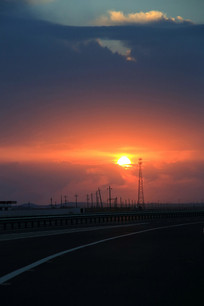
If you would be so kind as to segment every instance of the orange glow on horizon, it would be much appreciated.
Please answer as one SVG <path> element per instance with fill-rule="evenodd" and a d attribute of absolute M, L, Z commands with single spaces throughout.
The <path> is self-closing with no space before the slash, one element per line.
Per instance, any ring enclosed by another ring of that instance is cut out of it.
<path fill-rule="evenodd" d="M 0 162 L 67 162 L 75 164 L 93 164 L 97 165 L 102 164 L 111 164 L 113 163 L 121 166 L 125 165 L 131 167 L 138 163 L 138 159 L 141 155 L 144 161 L 159 165 L 160 164 L 167 163 L 171 164 L 179 161 L 198 160 L 203 160 L 203 151 L 191 150 L 154 150 L 150 151 L 149 148 L 145 148 L 131 147 L 127 148 L 132 153 L 127 155 L 123 153 L 116 155 L 111 147 L 110 151 L 93 149 L 88 149 L 82 146 L 67 148 L 57 148 L 54 146 L 44 145 L 46 146 L 31 145 L 29 146 L 13 146 L 0 148 Z M 116 147 L 117 151 L 120 151 L 120 147 Z M 125 150 L 121 147 L 121 151 Z"/>

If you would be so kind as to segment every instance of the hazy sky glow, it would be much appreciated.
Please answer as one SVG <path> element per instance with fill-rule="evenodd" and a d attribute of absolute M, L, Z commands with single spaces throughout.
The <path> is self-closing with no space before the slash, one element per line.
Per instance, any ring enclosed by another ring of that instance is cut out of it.
<path fill-rule="evenodd" d="M 0 82 L 1 86 L 0 141 L 0 199 L 14 199 L 20 202 L 29 201 L 46 204 L 51 196 L 58 202 L 61 194 L 68 194 L 71 201 L 76 191 L 79 195 L 79 200 L 85 201 L 86 195 L 100 187 L 103 192 L 104 199 L 108 198 L 106 187 L 111 184 L 115 196 L 133 199 L 137 199 L 137 161 L 141 156 L 144 161 L 145 195 L 146 201 L 200 201 L 204 199 L 204 143 L 203 139 L 204 91 L 204 38 L 203 1 L 149 1 L 67 1 L 63 0 L 43 1 L 25 1 L 3 0 L 0 5 L 1 34 L 0 47 Z M 127 169 L 116 164 L 118 159 L 125 154 L 134 166 Z"/>

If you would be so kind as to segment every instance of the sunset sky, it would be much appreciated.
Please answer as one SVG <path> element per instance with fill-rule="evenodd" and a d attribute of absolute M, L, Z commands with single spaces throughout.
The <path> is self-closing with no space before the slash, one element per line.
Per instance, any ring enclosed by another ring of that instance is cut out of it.
<path fill-rule="evenodd" d="M 48 204 L 51 196 L 58 203 L 61 195 L 67 195 L 69 201 L 74 201 L 74 193 L 79 195 L 79 201 L 85 201 L 87 193 L 94 192 L 100 187 L 104 201 L 108 198 L 107 187 L 111 184 L 113 196 L 133 200 L 137 200 L 138 159 L 143 158 L 144 192 L 146 202 L 178 202 L 204 201 L 204 4 L 204 0 L 68 0 L 1 0 L 0 5 L 0 193 L 0 200 L 17 200 L 19 204 L 30 201 L 39 204 Z M 122 156 L 126 156 L 132 161 L 132 167 L 125 168 L 118 165 L 117 160 Z"/>

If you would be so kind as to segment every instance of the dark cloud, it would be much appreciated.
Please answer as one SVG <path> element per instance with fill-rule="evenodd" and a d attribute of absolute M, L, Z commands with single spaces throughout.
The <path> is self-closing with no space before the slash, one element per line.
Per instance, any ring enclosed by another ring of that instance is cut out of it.
<path fill-rule="evenodd" d="M 164 163 L 158 166 L 151 164 L 147 163 L 144 167 L 143 171 L 145 179 L 144 182 L 145 189 L 146 199 L 155 199 L 152 201 L 169 202 L 188 202 L 203 201 L 203 195 L 202 188 L 204 180 L 204 161 L 189 160 L 187 161 L 179 161 L 171 163 Z"/>
<path fill-rule="evenodd" d="M 85 73 L 89 74 L 89 80 L 95 78 L 96 74 L 107 77 L 110 73 L 115 81 L 124 81 L 128 77 L 131 84 L 135 86 L 136 81 L 140 81 L 140 86 L 145 81 L 151 88 L 162 85 L 165 89 L 165 82 L 169 82 L 170 87 L 176 87 L 176 80 L 180 79 L 180 86 L 185 86 L 189 81 L 194 89 L 198 89 L 203 78 L 203 68 L 204 64 L 203 53 L 204 42 L 203 38 L 204 26 L 200 25 L 182 24 L 169 24 L 168 26 L 162 23 L 158 24 L 144 25 L 109 27 L 72 27 L 53 24 L 36 20 L 3 17 L 2 22 L 1 60 L 3 57 L 4 71 L 4 79 L 9 81 L 12 76 L 14 80 L 24 81 L 40 79 L 46 82 L 57 82 L 57 84 L 71 78 L 77 80 L 82 79 Z M 136 59 L 136 63 L 125 63 L 124 58 L 117 54 L 113 54 L 106 48 L 101 47 L 95 40 L 99 38 L 101 39 L 118 40 L 131 49 L 131 55 Z"/>
<path fill-rule="evenodd" d="M 137 101 L 141 101 L 143 110 L 152 106 L 171 110 L 177 116 L 180 112 L 185 113 L 189 118 L 195 111 L 199 118 L 203 109 L 204 53 L 204 25 L 161 23 L 144 25 L 105 27 L 69 27 L 29 18 L 18 18 L 13 16 L 3 15 L 1 19 L 0 61 L 1 65 L 0 79 L 1 83 L 1 121 L 2 129 L 6 131 L 6 123 L 4 118 L 10 118 L 19 126 L 24 126 L 25 121 L 30 116 L 28 129 L 33 130 L 37 117 L 42 117 L 42 113 L 48 113 L 43 122 L 39 120 L 39 126 L 45 124 L 54 110 L 57 98 L 59 108 L 72 112 L 76 107 L 101 107 L 101 100 L 103 100 L 103 105 L 112 103 L 111 107 L 123 106 L 124 99 L 133 110 L 139 109 Z M 118 40 L 131 49 L 131 54 L 137 62 L 127 62 L 124 56 L 117 53 L 113 53 L 107 48 L 100 45 L 96 39 Z M 13 135 L 9 135 L 5 139 L 11 139 Z"/>
<path fill-rule="evenodd" d="M 25 1 L 21 0 L 1 0 L 0 3 L 0 18 L 3 18 L 3 16 L 7 16 L 19 17 L 23 18 L 24 17 L 30 17 L 32 20 L 32 11 Z"/>
<path fill-rule="evenodd" d="M 100 166 L 92 165 L 75 165 L 65 162 L 60 163 L 8 163 L 0 164 L 0 182 L 1 198 L 5 200 L 16 200 L 20 203 L 31 201 L 42 204 L 48 204 L 51 196 L 53 200 L 59 203 L 61 195 L 67 195 L 68 201 L 74 201 L 74 194 L 78 193 L 80 201 L 86 201 L 86 195 L 92 193 L 95 195 L 96 190 L 100 187 L 102 194 L 103 200 L 106 201 L 108 196 L 107 188 L 110 184 L 113 188 L 112 193 L 113 197 L 118 197 L 122 196 L 123 200 L 128 199 L 132 199 L 136 200 L 137 194 L 137 171 L 132 173 L 134 181 L 128 186 L 119 169 L 116 165 L 104 165 Z M 203 200 L 204 166 L 203 162 L 188 161 L 190 162 L 180 162 L 164 164 L 158 168 L 154 166 L 146 164 L 143 169 L 144 179 L 144 189 L 146 201 L 158 202 L 156 201 L 165 202 L 191 202 Z"/>
<path fill-rule="evenodd" d="M 6 200 L 11 199 L 17 200 L 21 203 L 24 202 L 33 201 L 37 203 L 41 203 L 48 204 L 51 196 L 52 196 L 54 201 L 60 202 L 60 195 L 68 195 L 69 201 L 74 201 L 74 195 L 77 191 L 80 201 L 86 201 L 86 193 L 95 193 L 99 186 L 100 186 L 103 195 L 106 199 L 107 187 L 110 183 L 121 186 L 125 183 L 116 167 L 111 165 L 96 166 L 94 165 L 75 165 L 64 162 L 60 163 L 44 163 L 46 164 L 38 163 L 8 163 L 0 164 L 0 169 L 1 173 L 0 178 L 0 182 L 1 198 Z"/>

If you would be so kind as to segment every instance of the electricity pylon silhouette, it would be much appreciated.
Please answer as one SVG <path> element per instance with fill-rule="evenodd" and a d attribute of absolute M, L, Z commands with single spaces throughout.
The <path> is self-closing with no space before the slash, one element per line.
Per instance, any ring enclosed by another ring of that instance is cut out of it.
<path fill-rule="evenodd" d="M 138 162 L 139 170 L 138 186 L 138 202 L 137 200 L 138 207 L 140 207 L 144 208 L 144 195 L 143 182 L 142 167 L 142 159 L 140 158 Z"/>

